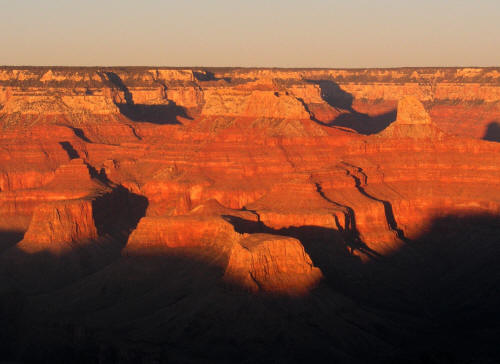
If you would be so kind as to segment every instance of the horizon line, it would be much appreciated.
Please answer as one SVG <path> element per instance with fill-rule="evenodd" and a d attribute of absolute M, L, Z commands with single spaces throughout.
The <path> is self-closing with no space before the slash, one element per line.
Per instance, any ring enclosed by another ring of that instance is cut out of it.
<path fill-rule="evenodd" d="M 500 65 L 492 66 L 477 66 L 473 65 L 449 66 L 392 66 L 384 67 L 380 66 L 354 67 L 294 67 L 272 66 L 199 66 L 176 66 L 154 65 L 0 65 L 0 68 L 84 68 L 92 69 L 95 68 L 142 68 L 179 69 L 250 69 L 273 70 L 353 70 L 376 69 L 384 70 L 409 69 L 433 69 L 437 68 L 442 69 L 451 69 L 466 68 L 485 69 L 500 68 Z"/>

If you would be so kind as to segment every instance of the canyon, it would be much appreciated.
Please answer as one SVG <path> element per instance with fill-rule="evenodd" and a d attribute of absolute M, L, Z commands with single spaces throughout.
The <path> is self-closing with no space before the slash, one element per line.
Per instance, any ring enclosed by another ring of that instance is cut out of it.
<path fill-rule="evenodd" d="M 499 263 L 500 253 L 500 68 L 295 69 L 92 67 L 0 67 L 0 326 L 0 358 L 13 361 L 56 362 L 306 362 L 493 362 L 500 359 Z"/>

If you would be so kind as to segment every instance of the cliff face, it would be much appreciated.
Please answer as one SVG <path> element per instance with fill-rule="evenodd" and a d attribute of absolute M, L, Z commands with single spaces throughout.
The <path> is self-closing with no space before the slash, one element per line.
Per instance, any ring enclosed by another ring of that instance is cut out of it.
<path fill-rule="evenodd" d="M 84 242 L 97 238 L 97 232 L 92 214 L 92 206 L 90 201 L 77 200 L 77 201 L 66 200 L 62 203 L 38 205 L 35 210 L 28 230 L 25 234 L 24 238 L 17 246 L 25 252 L 34 253 L 41 251 L 48 251 L 57 254 L 61 254 L 68 250 L 71 250 L 71 244 Z M 70 246 L 63 246 L 66 244 Z"/>
<path fill-rule="evenodd" d="M 495 69 L 304 70 L 188 69 L 137 69 L 3 68 L 0 75 L 0 119 L 3 129 L 1 186 L 5 226 L 25 229 L 37 203 L 47 200 L 48 191 L 77 190 L 86 183 L 89 167 L 94 180 L 120 185 L 149 200 L 148 217 L 182 216 L 206 201 L 214 200 L 230 209 L 246 208 L 256 212 L 265 226 L 274 229 L 311 225 L 359 235 L 365 244 L 394 245 L 406 232 L 399 225 L 409 226 L 425 217 L 410 211 L 434 211 L 434 205 L 449 206 L 479 203 L 466 191 L 455 194 L 453 185 L 463 190 L 464 182 L 473 185 L 486 172 L 493 176 L 497 175 L 496 144 L 459 138 L 460 134 L 468 135 L 495 116 L 499 105 L 500 73 Z M 446 115 L 463 115 L 464 110 L 483 110 L 480 119 L 471 118 L 454 129 L 441 112 L 446 108 Z M 433 192 L 444 181 L 453 181 L 446 192 L 426 194 L 422 190 L 427 183 Z M 486 210 L 496 210 L 496 197 L 489 197 Z M 494 189 L 498 179 L 483 177 Z M 147 224 L 163 224 L 157 219 Z"/>
<path fill-rule="evenodd" d="M 58 123 L 87 123 L 92 120 L 122 120 L 117 106 L 135 121 L 158 121 L 165 124 L 175 123 L 179 118 L 196 115 L 265 118 L 309 119 L 311 116 L 324 123 L 357 129 L 371 133 L 379 131 L 376 126 L 370 127 L 371 118 L 392 112 L 398 100 L 407 96 L 413 96 L 426 103 L 436 124 L 448 133 L 476 137 L 483 137 L 490 123 L 495 122 L 499 115 L 500 72 L 493 68 L 414 68 L 366 70 L 284 70 L 216 69 L 211 70 L 127 68 L 120 69 L 104 68 L 100 69 L 42 68 L 35 69 L 3 68 L 0 75 L 0 104 L 3 108 L 0 116 L 4 126 L 27 119 L 28 123 L 46 122 L 47 116 L 59 115 Z M 34 114 L 43 114 L 45 118 L 35 118 Z M 363 123 L 359 123 L 359 116 L 364 116 Z"/>
<path fill-rule="evenodd" d="M 494 212 L 498 210 L 498 144 L 463 138 L 495 115 L 499 105 L 500 73 L 495 69 L 297 70 L 207 69 L 137 69 L 3 68 L 0 74 L 0 120 L 3 128 L 1 153 L 0 198 L 4 229 L 26 230 L 32 215 L 43 203 L 56 200 L 88 198 L 121 187 L 148 200 L 147 215 L 131 236 L 129 252 L 143 247 L 205 246 L 201 241 L 217 240 L 217 229 L 204 235 L 202 226 L 227 226 L 227 222 L 206 223 L 203 216 L 186 214 L 212 200 L 231 211 L 225 215 L 242 217 L 234 211 L 246 209 L 257 214 L 259 224 L 244 233 L 266 233 L 304 226 L 317 226 L 340 233 L 348 246 L 365 260 L 370 257 L 362 247 L 381 253 L 397 249 L 408 236 L 417 234 L 432 217 L 461 209 Z M 480 119 L 471 118 L 454 128 L 440 116 L 445 107 L 450 115 L 456 107 L 458 116 L 465 110 L 484 110 Z M 59 226 L 68 228 L 67 237 L 73 236 L 76 228 L 69 222 Z M 30 225 L 28 240 L 33 240 L 34 232 L 44 229 Z M 38 213 L 35 225 L 41 226 L 44 214 Z M 487 195 L 475 190 L 482 183 Z M 221 211 L 212 218 L 220 219 Z M 233 221 L 236 232 L 240 227 Z"/>
<path fill-rule="evenodd" d="M 118 289 L 121 274 L 129 274 L 132 280 L 155 269 L 147 265 L 138 273 L 127 263 L 155 261 L 161 269 L 172 269 L 159 280 L 170 289 L 157 295 L 173 307 L 186 296 L 191 309 L 164 322 L 167 329 L 184 325 L 200 312 L 218 316 L 219 308 L 209 305 L 199 309 L 199 290 L 226 302 L 228 295 L 244 292 L 261 297 L 320 297 L 314 307 L 328 307 L 361 282 L 360 274 L 408 249 L 417 249 L 419 239 L 435 229 L 435 222 L 444 219 L 442 229 L 453 229 L 447 216 L 497 216 L 500 211 L 500 69 L 457 69 L 319 70 L 98 68 L 4 68 L 0 69 L 0 233 L 7 233 L 0 250 L 6 272 L 16 274 L 26 260 L 56 257 L 64 263 L 56 266 L 53 276 L 86 283 L 63 292 L 58 304 L 78 313 L 82 303 L 91 321 L 99 307 L 66 298 L 74 294 L 85 302 L 103 299 L 103 307 L 128 296 L 133 312 L 141 311 L 134 295 L 143 292 L 146 304 L 159 307 L 142 287 Z M 102 321 L 120 326 L 120 312 L 130 312 L 122 307 L 113 316 L 104 308 Z M 37 287 L 61 288 L 62 281 L 57 280 L 33 285 Z M 130 325 L 149 325 L 155 320 L 148 316 Z M 177 330 L 168 331 L 174 341 Z M 367 340 L 377 348 L 380 342 Z M 321 318 L 312 326 L 321 327 Z"/>
<path fill-rule="evenodd" d="M 307 293 L 317 285 L 322 276 L 321 271 L 313 265 L 311 260 L 298 240 L 287 237 L 279 237 L 263 234 L 254 234 L 241 240 L 233 246 L 227 268 L 224 276 L 225 280 L 238 286 L 242 286 L 253 292 L 266 292 L 297 295 Z"/>

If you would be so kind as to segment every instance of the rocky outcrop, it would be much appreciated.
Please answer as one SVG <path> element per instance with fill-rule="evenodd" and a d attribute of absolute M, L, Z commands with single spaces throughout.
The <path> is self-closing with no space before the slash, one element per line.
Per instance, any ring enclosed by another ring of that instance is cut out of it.
<path fill-rule="evenodd" d="M 174 248 L 197 248 L 209 250 L 222 251 L 227 250 L 238 237 L 231 225 L 220 217 L 190 216 L 180 216 L 176 217 L 146 217 L 142 218 L 137 227 L 130 236 L 124 253 L 128 255 L 151 255 L 165 253 Z"/>
<path fill-rule="evenodd" d="M 202 115 L 215 115 L 239 117 L 260 118 L 291 119 L 309 119 L 310 117 L 303 104 L 297 98 L 290 95 L 276 91 L 247 91 L 229 90 L 229 91 L 217 89 L 209 89 L 204 92 L 204 106 L 202 110 Z"/>
<path fill-rule="evenodd" d="M 382 132 L 378 135 L 385 137 L 400 138 L 440 138 L 444 136 L 444 134 L 431 120 L 429 115 L 420 101 L 414 97 L 409 96 L 399 101 L 397 111 L 397 119 Z"/>
<path fill-rule="evenodd" d="M 231 251 L 228 265 L 223 278 L 228 282 L 253 292 L 265 292 L 277 294 L 302 295 L 307 293 L 316 286 L 322 277 L 320 269 L 314 266 L 310 258 L 299 241 L 293 238 L 263 234 L 253 234 L 242 239 L 234 245 Z"/>
<path fill-rule="evenodd" d="M 80 244 L 85 244 L 98 237 L 97 231 L 93 217 L 92 201 L 87 200 L 72 200 L 66 201 L 47 203 L 39 205 L 35 210 L 29 227 L 22 241 L 18 244 L 18 248 L 23 251 L 30 254 L 44 252 L 59 255 L 69 252 Z"/>
<path fill-rule="evenodd" d="M 195 248 L 215 252 L 215 254 L 227 254 L 234 242 L 239 240 L 240 236 L 234 229 L 232 225 L 222 217 L 226 215 L 237 216 L 255 220 L 255 216 L 248 212 L 236 211 L 224 207 L 214 200 L 210 200 L 186 213 L 178 216 L 148 216 L 141 219 L 137 227 L 129 237 L 124 254 L 129 255 L 145 255 L 164 254 L 176 248 Z"/>
<path fill-rule="evenodd" d="M 400 125 L 428 125 L 432 123 L 430 117 L 426 111 L 421 103 L 414 97 L 407 97 L 400 100 L 398 104 L 397 114 L 397 118 L 395 122 Z"/>

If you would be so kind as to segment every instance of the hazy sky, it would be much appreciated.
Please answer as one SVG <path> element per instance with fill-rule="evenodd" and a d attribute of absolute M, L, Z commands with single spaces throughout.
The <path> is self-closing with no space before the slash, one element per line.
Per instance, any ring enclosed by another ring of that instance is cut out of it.
<path fill-rule="evenodd" d="M 406 66 L 500 66 L 500 0 L 350 0 L 340 1 L 318 0 L 163 0 L 0 0 L 0 65 L 152 65 L 175 66 L 257 66 L 280 67 L 383 67 Z"/>

